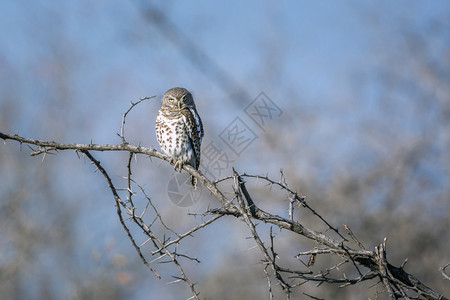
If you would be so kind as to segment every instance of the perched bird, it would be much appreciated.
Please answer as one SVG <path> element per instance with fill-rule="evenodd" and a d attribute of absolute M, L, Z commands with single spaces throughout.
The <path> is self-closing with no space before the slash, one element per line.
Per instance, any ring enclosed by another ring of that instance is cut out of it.
<path fill-rule="evenodd" d="M 200 150 L 202 139 L 204 135 L 203 127 L 201 119 L 197 112 L 192 94 L 184 88 L 178 87 L 167 90 L 163 97 L 161 107 L 158 112 L 156 122 L 156 136 L 161 149 L 166 155 L 170 156 L 175 168 L 181 170 L 184 164 L 187 163 L 196 169 L 200 167 Z M 197 181 L 195 177 L 191 176 L 191 184 L 196 188 Z"/>

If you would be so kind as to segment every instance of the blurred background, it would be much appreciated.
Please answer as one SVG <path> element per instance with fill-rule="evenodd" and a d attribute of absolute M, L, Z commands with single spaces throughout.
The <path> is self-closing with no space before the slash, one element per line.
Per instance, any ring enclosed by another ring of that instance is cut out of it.
<path fill-rule="evenodd" d="M 204 148 L 214 144 L 230 161 L 215 177 L 231 175 L 231 167 L 254 174 L 268 174 L 278 180 L 282 168 L 290 186 L 306 196 L 309 204 L 335 226 L 348 225 L 369 250 L 388 237 L 388 261 L 398 266 L 407 258 L 406 270 L 444 295 L 450 295 L 449 286 L 437 269 L 450 261 L 450 2 L 446 1 L 310 1 L 228 1 L 224 2 L 200 1 L 14 1 L 0 0 L 0 131 L 32 138 L 74 143 L 118 143 L 122 115 L 133 101 L 145 96 L 157 96 L 138 105 L 127 117 L 126 135 L 129 142 L 159 149 L 154 133 L 154 123 L 162 94 L 171 87 L 182 86 L 192 91 L 205 128 Z M 183 283 L 167 285 L 178 272 L 163 265 L 155 265 L 164 277 L 159 281 L 143 266 L 120 224 L 115 211 L 114 201 L 102 176 L 88 162 L 71 151 L 40 157 L 29 157 L 30 148 L 12 141 L 0 144 L 0 293 L 4 299 L 181 299 L 191 296 Z M 246 226 L 231 218 L 221 220 L 198 233 L 181 250 L 198 258 L 201 264 L 186 263 L 187 272 L 197 284 L 202 296 L 211 299 L 269 299 L 259 249 L 253 249 Z M 205 211 L 209 204 L 218 205 L 204 190 L 200 200 L 187 207 L 175 205 L 168 196 L 168 182 L 174 175 L 172 167 L 164 162 L 139 156 L 135 168 L 135 180 L 143 185 L 166 219 L 179 231 L 186 231 L 190 225 L 201 222 L 186 213 Z M 303 299 L 302 292 L 329 299 L 372 299 L 382 287 L 371 282 L 342 289 L 328 285 L 303 285 L 294 294 L 294 299 Z M 223 133 L 237 117 L 251 129 L 253 140 L 241 151 L 233 151 L 223 139 Z M 120 188 L 125 186 L 127 154 L 94 153 Z M 262 128 L 252 120 L 245 110 L 262 93 L 280 110 Z M 260 190 L 257 201 L 273 212 L 287 215 L 286 199 L 273 200 Z M 307 249 L 304 238 L 279 242 L 291 255 Z"/>

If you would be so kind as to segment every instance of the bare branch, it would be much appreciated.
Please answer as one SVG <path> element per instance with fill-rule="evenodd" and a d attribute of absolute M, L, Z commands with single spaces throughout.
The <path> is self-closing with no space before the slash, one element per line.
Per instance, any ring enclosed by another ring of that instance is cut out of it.
<path fill-rule="evenodd" d="M 379 265 L 381 281 L 382 281 L 390 298 L 392 299 L 396 299 L 395 293 L 394 292 L 390 284 L 388 277 L 387 268 L 387 264 L 385 248 L 385 244 L 386 238 L 385 241 L 377 247 L 376 247 L 378 263 Z"/>
<path fill-rule="evenodd" d="M 407 298 L 408 292 L 416 292 L 419 298 L 430 299 L 448 299 L 422 284 L 413 276 L 409 274 L 401 267 L 394 267 L 387 261 L 385 241 L 373 251 L 366 250 L 347 225 L 343 225 L 348 234 L 360 249 L 354 249 L 344 244 L 348 241 L 329 222 L 307 203 L 304 197 L 288 187 L 283 172 L 279 182 L 274 181 L 267 176 L 259 176 L 244 173 L 240 175 L 233 169 L 233 175 L 212 182 L 201 173 L 187 164 L 183 166 L 184 170 L 198 179 L 220 203 L 220 207 L 207 210 L 202 216 L 215 215 L 181 234 L 168 227 L 146 190 L 133 179 L 132 166 L 133 157 L 139 154 L 155 157 L 170 162 L 170 158 L 156 150 L 128 144 L 124 136 L 125 115 L 138 103 L 133 103 L 124 115 L 121 132 L 122 144 L 113 145 L 87 144 L 68 144 L 30 139 L 14 135 L 0 133 L 0 138 L 7 140 L 14 140 L 20 143 L 40 147 L 31 151 L 33 155 L 45 154 L 60 150 L 72 150 L 77 153 L 83 153 L 96 167 L 104 177 L 113 195 L 119 220 L 127 235 L 142 261 L 157 278 L 162 278 L 150 264 L 166 260 L 177 268 L 180 276 L 172 276 L 175 280 L 170 283 L 184 282 L 188 285 L 194 299 L 199 299 L 199 294 L 196 290 L 195 285 L 187 276 L 183 267 L 178 260 L 181 257 L 200 264 L 199 258 L 177 252 L 177 248 L 186 237 L 192 237 L 194 232 L 206 227 L 224 216 L 233 216 L 244 222 L 249 228 L 253 238 L 263 257 L 264 271 L 267 277 L 270 297 L 274 298 L 270 276 L 267 267 L 271 269 L 274 276 L 289 299 L 292 289 L 308 282 L 338 284 L 343 287 L 379 277 L 386 291 L 393 300 L 399 297 Z M 301 252 L 296 256 L 308 270 L 297 269 L 294 264 L 288 268 L 280 266 L 275 248 L 275 238 L 272 232 L 273 226 L 286 230 L 316 242 L 320 246 L 310 250 Z M 264 211 L 256 205 L 244 179 L 264 180 L 270 187 L 276 186 L 285 191 L 290 202 L 288 216 L 284 217 Z M 117 189 L 108 174 L 99 161 L 94 158 L 90 151 L 125 151 L 129 153 L 127 163 L 126 188 Z M 297 202 L 339 236 L 339 241 L 322 232 L 316 231 L 293 219 L 293 202 Z M 338 263 L 322 271 L 313 271 L 314 262 L 319 255 L 334 255 L 342 258 Z M 127 212 L 131 222 L 141 229 L 146 239 L 139 247 L 123 216 L 123 211 Z M 268 247 L 255 227 L 261 222 L 272 224 L 269 233 Z M 234 191 L 234 198 L 228 199 L 222 190 L 218 188 L 217 183 L 225 183 L 230 180 Z M 141 193 L 147 201 L 140 214 L 136 214 L 135 200 Z M 339 268 L 353 265 L 358 275 L 350 278 Z M 153 248 L 147 255 L 158 256 L 149 262 L 141 248 L 147 245 L 150 240 Z M 156 224 L 163 227 L 163 235 L 159 238 L 151 229 Z M 119 189 L 127 192 L 127 200 L 123 202 L 118 193 Z M 144 216 L 151 213 L 150 206 L 153 211 L 152 223 L 146 223 Z M 450 263 L 440 269 L 445 278 L 449 279 L 446 269 Z M 309 264 L 305 263 L 299 258 L 309 255 Z M 166 237 L 166 233 L 175 234 L 174 238 Z M 142 98 L 139 103 L 146 99 Z"/>
<path fill-rule="evenodd" d="M 270 256 L 267 249 L 257 233 L 256 228 L 248 214 L 249 211 L 254 212 L 253 208 L 255 207 L 253 202 L 252 202 L 251 198 L 246 198 L 247 203 L 245 204 L 241 194 L 241 190 L 244 185 L 244 183 L 240 177 L 235 170 L 233 170 L 235 178 L 234 181 L 234 186 L 235 192 L 237 199 L 239 205 L 238 208 L 245 222 L 250 229 L 254 239 L 264 256 L 265 260 L 271 267 L 273 271 L 275 276 L 284 290 L 288 295 L 290 292 L 290 285 L 285 282 L 285 281 L 278 271 L 277 265 L 275 264 L 276 256 L 272 248 L 273 257 Z"/>
<path fill-rule="evenodd" d="M 85 154 L 92 162 L 102 174 L 107 182 L 114 197 L 116 203 L 117 213 L 119 217 L 120 222 L 125 231 L 126 231 L 127 235 L 135 248 L 144 264 L 150 269 L 157 278 L 162 278 L 149 264 L 143 255 L 139 247 L 136 243 L 129 229 L 126 225 L 123 219 L 122 214 L 120 207 L 121 202 L 123 203 L 118 194 L 110 178 L 105 169 L 101 166 L 100 162 L 93 157 L 87 150 L 80 151 Z"/>
<path fill-rule="evenodd" d="M 345 224 L 343 224 L 344 228 L 346 229 L 348 233 L 355 242 L 361 249 L 365 249 L 365 248 L 362 243 L 358 240 L 349 227 Z"/>

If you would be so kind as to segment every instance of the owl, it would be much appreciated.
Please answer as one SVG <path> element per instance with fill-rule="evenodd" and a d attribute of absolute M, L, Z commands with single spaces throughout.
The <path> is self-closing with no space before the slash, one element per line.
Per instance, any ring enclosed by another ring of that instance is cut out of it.
<path fill-rule="evenodd" d="M 176 87 L 167 91 L 163 96 L 160 110 L 158 112 L 156 122 L 156 136 L 162 151 L 171 158 L 171 163 L 174 164 L 175 170 L 179 169 L 181 171 L 183 165 L 187 163 L 196 169 L 200 167 L 200 150 L 202 139 L 204 135 L 203 127 L 201 119 L 197 112 L 192 94 L 184 88 Z M 196 189 L 196 178 L 191 175 L 191 183 Z"/>

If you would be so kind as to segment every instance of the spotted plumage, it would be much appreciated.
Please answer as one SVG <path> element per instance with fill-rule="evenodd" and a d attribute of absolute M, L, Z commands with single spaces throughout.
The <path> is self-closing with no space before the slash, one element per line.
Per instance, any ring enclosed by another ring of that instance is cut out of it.
<path fill-rule="evenodd" d="M 196 110 L 195 104 L 192 95 L 187 89 L 176 87 L 169 90 L 164 94 L 160 110 L 158 112 L 156 122 L 156 136 L 162 150 L 166 155 L 170 156 L 175 167 L 181 171 L 183 164 L 187 163 L 198 170 L 200 163 L 200 150 L 202 139 L 204 134 L 202 122 Z M 191 183 L 196 188 L 196 179 L 191 175 Z"/>

